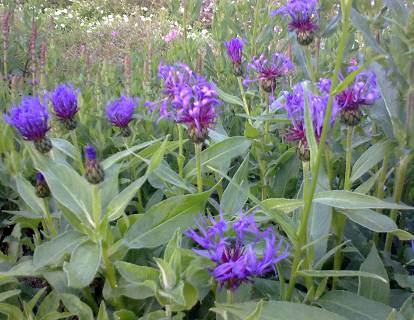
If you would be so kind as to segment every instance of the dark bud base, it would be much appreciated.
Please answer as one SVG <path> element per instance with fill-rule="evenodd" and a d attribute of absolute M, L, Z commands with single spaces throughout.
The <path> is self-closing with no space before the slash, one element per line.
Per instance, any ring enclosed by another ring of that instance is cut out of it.
<path fill-rule="evenodd" d="M 105 175 L 104 171 L 102 167 L 99 162 L 95 160 L 91 160 L 86 163 L 85 177 L 89 183 L 94 184 L 98 184 L 102 182 L 103 182 Z"/>
<path fill-rule="evenodd" d="M 315 32 L 313 31 L 298 31 L 297 34 L 297 40 L 299 44 L 303 46 L 307 46 L 311 44 L 314 40 L 315 36 Z"/>
<path fill-rule="evenodd" d="M 349 126 L 355 126 L 359 124 L 362 118 L 362 111 L 358 108 L 359 109 L 345 110 L 341 110 L 340 114 L 341 122 Z"/>
<path fill-rule="evenodd" d="M 41 153 L 48 153 L 52 148 L 52 143 L 50 139 L 46 137 L 42 138 L 44 139 L 36 140 L 34 141 L 34 145 L 37 150 Z"/>

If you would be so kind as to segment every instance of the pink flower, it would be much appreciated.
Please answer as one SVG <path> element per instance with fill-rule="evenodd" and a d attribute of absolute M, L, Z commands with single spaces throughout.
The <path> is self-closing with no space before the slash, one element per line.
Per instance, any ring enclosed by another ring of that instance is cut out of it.
<path fill-rule="evenodd" d="M 179 36 L 180 32 L 179 28 L 173 28 L 169 33 L 162 37 L 165 42 L 168 43 L 174 40 Z"/>

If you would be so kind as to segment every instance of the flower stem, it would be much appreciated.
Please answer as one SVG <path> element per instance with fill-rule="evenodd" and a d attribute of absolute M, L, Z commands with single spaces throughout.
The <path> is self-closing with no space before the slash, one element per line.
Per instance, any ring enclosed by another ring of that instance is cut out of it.
<path fill-rule="evenodd" d="M 241 77 L 237 77 L 239 86 L 239 89 L 242 97 L 243 105 L 244 110 L 246 114 L 249 118 L 246 120 L 248 121 L 250 125 L 252 125 L 252 121 L 250 118 L 250 110 L 247 101 L 244 89 L 242 82 L 242 78 Z"/>
<path fill-rule="evenodd" d="M 201 158 L 201 152 L 202 144 L 200 143 L 195 143 L 195 155 L 196 161 L 197 179 L 197 188 L 199 193 L 203 192 L 203 182 L 202 177 Z"/>
<path fill-rule="evenodd" d="M 399 203 L 401 200 L 404 187 L 404 184 L 407 172 L 408 166 L 412 160 L 414 155 L 403 155 L 400 160 L 399 165 L 396 171 L 396 177 L 394 187 L 394 194 L 393 198 L 395 203 Z M 388 254 L 391 254 L 393 236 L 391 233 L 387 233 L 384 251 Z M 392 210 L 390 214 L 390 217 L 395 223 L 397 219 L 398 210 Z"/>
<path fill-rule="evenodd" d="M 333 93 L 338 83 L 338 75 L 342 64 L 342 60 L 347 41 L 349 34 L 349 14 L 352 3 L 352 1 L 341 1 L 341 6 L 344 12 L 343 17 L 342 34 L 340 40 L 336 61 L 335 70 L 332 76 L 332 83 L 326 111 L 324 119 L 323 127 L 315 162 L 312 168 L 312 181 L 310 189 L 304 200 L 304 207 L 298 232 L 297 233 L 297 241 L 296 241 L 294 253 L 290 279 L 286 297 L 286 300 L 291 300 L 296 281 L 298 268 L 301 260 L 302 248 L 306 241 L 308 222 L 312 206 L 313 199 L 316 189 L 322 156 L 324 153 L 326 143 L 327 133 L 329 129 L 329 123 L 331 116 L 334 97 Z"/>
<path fill-rule="evenodd" d="M 99 185 L 93 185 L 92 188 L 92 207 L 93 221 L 95 225 L 95 227 L 98 231 L 99 233 L 100 224 L 100 220 L 102 211 L 101 198 L 101 194 Z"/>
<path fill-rule="evenodd" d="M 227 289 L 226 292 L 226 303 L 228 304 L 232 304 L 234 302 L 234 298 L 233 293 L 230 289 Z"/>
<path fill-rule="evenodd" d="M 177 160 L 179 175 L 182 179 L 184 177 L 183 170 L 183 169 L 185 158 L 183 150 L 183 127 L 179 124 L 177 124 L 178 134 L 178 138 L 179 146 L 178 144 L 179 150 L 179 154 Z"/>
<path fill-rule="evenodd" d="M 117 287 L 116 276 L 115 270 L 111 261 L 108 255 L 108 249 L 106 245 L 102 247 L 102 256 L 104 264 L 106 271 L 106 276 L 110 285 L 112 289 Z"/>
<path fill-rule="evenodd" d="M 48 231 L 50 238 L 56 237 L 57 236 L 57 232 L 50 212 L 49 205 L 46 199 L 44 199 L 45 215 L 44 219 L 45 227 L 46 227 L 45 230 L 49 230 Z"/>
<path fill-rule="evenodd" d="M 346 150 L 346 164 L 345 175 L 344 190 L 350 190 L 352 185 L 350 178 L 351 176 L 352 154 L 352 140 L 354 128 L 353 126 L 347 126 Z M 346 221 L 346 217 L 342 214 L 337 213 L 336 220 L 336 239 L 337 245 L 341 244 L 344 233 L 344 229 Z M 341 250 L 339 250 L 335 253 L 334 260 L 334 270 L 340 270 L 342 263 L 342 259 L 343 259 Z M 337 278 L 333 278 L 332 286 L 335 288 L 337 283 Z"/>
<path fill-rule="evenodd" d="M 76 150 L 76 161 L 78 164 L 79 169 L 81 174 L 84 175 L 85 171 L 82 161 L 79 145 L 77 137 L 76 130 L 71 130 L 70 133 L 72 142 Z"/>
<path fill-rule="evenodd" d="M 166 305 L 165 308 L 165 312 L 166 318 L 167 320 L 171 320 L 172 318 L 172 312 L 171 307 L 170 305 Z"/>

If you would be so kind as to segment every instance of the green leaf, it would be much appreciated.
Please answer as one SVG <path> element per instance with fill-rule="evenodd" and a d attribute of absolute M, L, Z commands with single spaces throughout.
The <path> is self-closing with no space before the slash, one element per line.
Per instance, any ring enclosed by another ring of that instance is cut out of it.
<path fill-rule="evenodd" d="M 148 141 L 129 148 L 123 151 L 121 151 L 112 155 L 101 162 L 102 167 L 106 170 L 108 169 L 117 162 L 135 153 L 140 150 L 150 146 L 157 142 L 158 142 L 162 139 L 158 139 L 156 140 Z M 156 149 L 153 150 L 157 150 L 157 147 Z"/>
<path fill-rule="evenodd" d="M 10 290 L 6 291 L 0 293 L 0 302 L 2 302 L 8 299 L 9 298 L 20 294 L 21 290 L 15 289 L 14 290 Z"/>
<path fill-rule="evenodd" d="M 151 173 L 158 167 L 166 152 L 167 145 L 169 137 L 168 135 L 164 140 L 159 149 L 155 152 L 151 158 L 150 163 L 148 167 L 147 174 L 149 174 Z"/>
<path fill-rule="evenodd" d="M 65 207 L 69 209 L 72 213 L 76 215 L 78 219 L 82 221 L 86 224 L 94 225 L 91 215 L 92 210 L 91 193 L 91 188 L 87 181 L 74 170 L 70 167 L 64 164 L 56 163 L 42 155 L 32 152 L 32 156 L 36 166 L 43 174 L 54 198 Z"/>
<path fill-rule="evenodd" d="M 304 204 L 302 199 L 295 199 L 275 198 L 270 198 L 272 199 L 267 199 L 263 201 L 262 200 L 263 207 L 264 206 L 269 210 L 279 211 L 285 213 L 289 213 L 297 209 L 302 207 Z"/>
<path fill-rule="evenodd" d="M 330 277 L 364 277 L 376 279 L 381 281 L 385 283 L 388 283 L 388 279 L 386 279 L 376 274 L 371 273 L 367 272 L 358 271 L 350 270 L 303 270 L 298 272 L 299 275 L 306 276 L 321 278 Z"/>
<path fill-rule="evenodd" d="M 158 282 L 160 274 L 158 270 L 152 267 L 142 266 L 122 261 L 118 261 L 114 264 L 122 277 L 130 283 L 139 284 L 147 280 L 151 280 L 155 282 Z"/>
<path fill-rule="evenodd" d="M 359 209 L 357 210 L 341 210 L 340 212 L 346 216 L 352 221 L 372 231 L 382 233 L 387 233 L 392 232 L 397 230 L 398 228 L 395 222 L 387 216 L 383 214 L 370 209 Z"/>
<path fill-rule="evenodd" d="M 43 320 L 51 320 L 66 319 L 70 318 L 70 317 L 72 314 L 68 312 L 62 312 L 54 311 L 47 314 L 41 318 L 38 319 Z"/>
<path fill-rule="evenodd" d="M 315 133 L 309 107 L 309 96 L 308 94 L 309 90 L 306 86 L 304 91 L 305 95 L 305 99 L 304 97 L 305 103 L 304 113 L 305 121 L 305 126 L 306 140 L 307 140 L 310 152 L 310 158 L 311 168 L 313 168 L 314 167 L 318 151 L 318 145 L 316 141 Z"/>
<path fill-rule="evenodd" d="M 346 291 L 330 291 L 318 300 L 318 304 L 322 306 L 325 309 L 336 313 L 353 320 L 386 320 L 388 316 L 392 311 L 392 308 L 379 302 L 373 301 L 350 292 Z M 399 313 L 397 316 L 397 320 L 405 320 Z"/>
<path fill-rule="evenodd" d="M 178 187 L 191 193 L 193 193 L 197 191 L 197 189 L 192 185 L 185 180 L 180 177 L 175 171 L 171 169 L 168 163 L 164 159 L 157 168 L 152 174 L 156 176 L 159 179 L 166 182 Z"/>
<path fill-rule="evenodd" d="M 73 252 L 69 263 L 65 262 L 63 268 L 67 276 L 68 280 L 68 286 L 75 288 L 83 288 L 89 285 L 94 279 L 100 265 L 102 253 L 102 249 L 100 245 L 91 241 L 87 241 L 79 245 Z"/>
<path fill-rule="evenodd" d="M 389 304 L 390 294 L 390 290 L 389 283 L 385 283 L 381 281 L 374 279 L 360 277 L 359 281 L 358 294 L 359 295 L 372 300 L 380 302 L 385 304 Z M 388 275 L 382 262 L 379 256 L 376 248 L 374 243 L 369 254 L 364 262 L 360 265 L 360 271 L 365 272 L 376 274 L 381 277 L 388 280 Z"/>
<path fill-rule="evenodd" d="M 64 154 L 72 159 L 76 160 L 78 151 L 76 149 L 70 142 L 64 139 L 56 138 L 51 138 L 53 148 L 58 150 Z"/>
<path fill-rule="evenodd" d="M 116 220 L 121 217 L 132 198 L 136 195 L 137 191 L 140 189 L 147 179 L 147 175 L 144 175 L 132 183 L 111 200 L 108 205 L 106 209 L 106 213 L 110 221 Z"/>
<path fill-rule="evenodd" d="M 243 103 L 241 99 L 239 97 L 235 96 L 234 96 L 223 91 L 219 88 L 217 88 L 218 93 L 220 98 L 221 99 L 225 102 L 243 107 Z"/>
<path fill-rule="evenodd" d="M 221 208 L 225 214 L 231 216 L 239 212 L 242 208 L 248 199 L 249 185 L 248 178 L 247 180 L 249 169 L 248 165 L 249 163 L 249 156 L 247 156 L 242 163 L 234 175 L 232 179 L 234 183 L 229 183 L 222 195 L 220 203 L 221 204 Z M 246 191 L 241 193 L 239 190 L 240 188 Z"/>
<path fill-rule="evenodd" d="M 366 209 L 368 208 L 381 209 L 412 210 L 414 208 L 403 204 L 398 204 L 384 201 L 379 199 L 372 196 L 362 194 L 343 190 L 334 190 L 332 191 L 326 191 L 315 194 L 314 201 L 315 202 L 334 207 L 342 209 Z"/>
<path fill-rule="evenodd" d="M 228 163 L 234 158 L 240 156 L 244 155 L 250 147 L 251 143 L 247 138 L 243 137 L 231 137 L 224 140 L 213 145 L 201 152 L 201 165 L 204 170 L 209 166 L 219 169 L 223 167 L 223 164 Z M 192 158 L 187 164 L 184 169 L 184 173 L 186 178 L 196 175 L 196 163 L 195 158 Z"/>
<path fill-rule="evenodd" d="M 34 188 L 29 182 L 22 177 L 19 174 L 16 178 L 16 182 L 17 190 L 20 196 L 23 200 L 38 217 L 40 217 L 45 214 L 46 211 L 44 201 L 36 195 Z"/>
<path fill-rule="evenodd" d="M 33 264 L 38 268 L 39 268 L 57 263 L 62 258 L 64 254 L 69 253 L 79 244 L 88 238 L 82 234 L 75 231 L 69 231 L 60 235 L 56 238 L 49 241 L 45 242 L 40 245 L 36 247 L 33 257 Z"/>
<path fill-rule="evenodd" d="M 318 308 L 309 306 L 302 304 L 289 302 L 275 301 L 263 301 L 262 304 L 260 317 L 254 318 L 257 320 L 329 320 L 346 320 L 346 318 L 331 312 Z M 238 319 L 244 320 L 256 310 L 257 306 L 256 302 L 243 302 L 245 303 L 233 304 L 218 304 L 211 310 L 223 316 L 226 314 L 230 314 L 234 316 Z"/>
<path fill-rule="evenodd" d="M 392 143 L 388 140 L 380 142 L 372 146 L 363 153 L 360 157 L 355 163 L 352 169 L 351 181 L 354 182 L 370 170 L 376 165 L 383 160 L 385 154 L 391 151 Z"/>
<path fill-rule="evenodd" d="M 0 313 L 7 315 L 9 320 L 16 320 L 25 319 L 24 315 L 23 314 L 18 307 L 5 303 L 0 303 Z"/>
<path fill-rule="evenodd" d="M 172 197 L 155 205 L 148 210 L 143 217 L 130 227 L 124 238 L 125 244 L 130 248 L 153 248 L 161 245 L 169 241 L 177 228 L 186 229 L 195 224 L 195 217 L 203 211 L 206 202 L 212 191 L 213 190 L 198 194 Z"/>
<path fill-rule="evenodd" d="M 78 316 L 80 320 L 94 320 L 93 314 L 92 311 L 89 306 L 80 300 L 77 296 L 70 294 L 61 294 L 61 299 L 65 307 L 73 314 Z"/>
<path fill-rule="evenodd" d="M 156 292 L 157 286 L 156 282 L 148 280 L 138 284 L 133 284 L 123 285 L 117 288 L 116 291 L 117 295 L 122 295 L 132 299 L 140 300 L 147 299 L 147 298 L 155 296 Z"/>
<path fill-rule="evenodd" d="M 105 302 L 102 300 L 96 320 L 109 320 L 109 317 L 106 308 Z"/>
<path fill-rule="evenodd" d="M 48 294 L 43 300 L 39 307 L 37 312 L 36 315 L 37 318 L 41 319 L 49 313 L 53 311 L 55 311 L 59 308 L 60 300 L 59 296 L 54 290 Z"/>
<path fill-rule="evenodd" d="M 177 281 L 176 273 L 175 272 L 172 268 L 165 260 L 158 258 L 153 258 L 156 263 L 160 271 L 160 281 L 162 285 L 165 290 L 169 290 L 173 289 L 176 285 Z"/>

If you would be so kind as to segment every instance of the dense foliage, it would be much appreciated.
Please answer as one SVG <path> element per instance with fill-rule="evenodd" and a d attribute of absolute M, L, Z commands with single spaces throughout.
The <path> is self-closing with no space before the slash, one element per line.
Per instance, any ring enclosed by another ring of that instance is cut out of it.
<path fill-rule="evenodd" d="M 324 0 L 220 0 L 147 1 L 75 0 L 65 1 L 2 1 L 1 6 L 0 109 L 0 236 L 0 319 L 223 319 L 414 320 L 414 218 L 414 3 L 409 0 L 338 1 Z"/>

